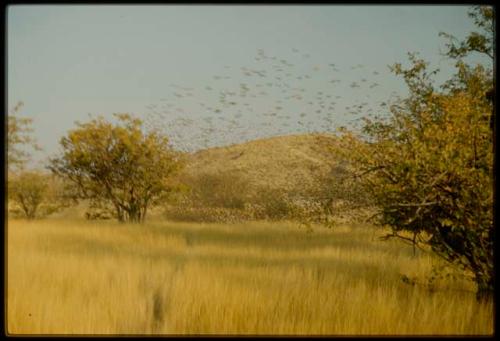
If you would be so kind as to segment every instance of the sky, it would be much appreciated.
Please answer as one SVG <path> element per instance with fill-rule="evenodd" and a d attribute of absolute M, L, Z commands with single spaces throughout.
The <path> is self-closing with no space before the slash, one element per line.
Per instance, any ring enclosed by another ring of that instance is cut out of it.
<path fill-rule="evenodd" d="M 169 135 L 175 148 L 189 151 L 212 146 L 225 145 L 268 136 L 322 131 L 354 123 L 361 115 L 376 112 L 390 99 L 405 93 L 404 82 L 390 72 L 388 66 L 398 62 L 408 65 L 407 52 L 414 52 L 443 71 L 438 76 L 444 79 L 451 74 L 453 64 L 443 56 L 445 41 L 438 33 L 444 31 L 462 39 L 475 27 L 467 16 L 468 6 L 390 6 L 290 5 L 286 6 L 254 5 L 148 5 L 10 5 L 7 14 L 7 109 L 13 108 L 18 101 L 25 103 L 18 116 L 33 118 L 34 136 L 43 150 L 34 154 L 34 160 L 40 164 L 60 151 L 59 140 L 79 121 L 84 123 L 92 115 L 102 115 L 112 120 L 112 114 L 128 112 L 144 119 L 146 126 L 160 129 Z"/>

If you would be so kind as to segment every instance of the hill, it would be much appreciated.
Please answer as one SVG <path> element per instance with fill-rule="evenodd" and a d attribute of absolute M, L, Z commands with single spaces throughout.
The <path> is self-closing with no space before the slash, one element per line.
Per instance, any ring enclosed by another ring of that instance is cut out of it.
<path fill-rule="evenodd" d="M 187 155 L 187 165 L 184 171 L 186 175 L 195 176 L 202 174 L 219 174 L 227 172 L 238 175 L 249 183 L 250 187 L 256 189 L 260 188 L 279 189 L 291 191 L 316 185 L 319 180 L 328 176 L 334 163 L 330 148 L 335 142 L 335 136 L 324 134 L 300 134 L 274 137 L 250 141 L 245 143 L 223 147 L 210 148 Z"/>

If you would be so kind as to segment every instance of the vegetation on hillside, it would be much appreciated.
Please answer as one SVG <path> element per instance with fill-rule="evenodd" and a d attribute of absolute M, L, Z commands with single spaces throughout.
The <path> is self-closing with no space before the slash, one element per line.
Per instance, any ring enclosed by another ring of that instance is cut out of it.
<path fill-rule="evenodd" d="M 371 205 L 357 184 L 346 177 L 350 172 L 345 164 L 331 157 L 331 149 L 337 143 L 335 135 L 325 134 L 304 134 L 269 138 L 232 146 L 207 149 L 187 156 L 185 169 L 180 175 L 180 179 L 190 190 L 183 193 L 182 198 L 175 204 L 170 203 L 166 208 L 166 215 L 168 219 L 191 221 L 223 222 L 249 220 L 295 220 L 305 224 L 321 221 L 331 223 L 349 218 L 354 221 L 363 217 L 362 211 Z M 353 199 L 348 202 L 347 197 Z"/>

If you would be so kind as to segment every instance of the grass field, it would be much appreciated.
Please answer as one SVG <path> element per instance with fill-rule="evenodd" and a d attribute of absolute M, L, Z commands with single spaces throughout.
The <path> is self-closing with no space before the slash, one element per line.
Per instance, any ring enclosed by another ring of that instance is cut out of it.
<path fill-rule="evenodd" d="M 395 241 L 385 242 L 376 239 L 381 232 L 368 226 L 360 227 L 341 226 L 333 230 L 317 227 L 311 234 L 292 223 L 250 223 L 231 225 L 153 222 L 140 226 L 126 225 L 110 222 L 89 222 L 81 220 L 48 219 L 34 222 L 8 220 L 7 328 L 9 333 L 107 334 L 318 334 L 338 335 L 355 334 L 491 334 L 493 330 L 493 303 L 479 304 L 475 301 L 473 284 L 465 281 L 442 280 L 431 290 L 421 285 L 411 285 L 401 281 L 401 275 L 415 276 L 423 280 L 437 260 L 425 254 L 414 255 L 412 248 Z"/>

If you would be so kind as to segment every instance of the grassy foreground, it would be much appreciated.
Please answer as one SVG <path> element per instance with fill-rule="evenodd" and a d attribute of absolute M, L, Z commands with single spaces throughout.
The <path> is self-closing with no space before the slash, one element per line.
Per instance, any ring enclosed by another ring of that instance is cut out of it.
<path fill-rule="evenodd" d="M 8 220 L 7 328 L 9 333 L 114 334 L 331 334 L 491 334 L 493 330 L 493 303 L 479 304 L 474 300 L 474 284 L 455 280 L 437 282 L 433 292 L 420 285 L 410 285 L 401 281 L 401 275 L 425 277 L 436 260 L 428 255 L 418 254 L 414 257 L 412 248 L 397 242 L 381 242 L 376 238 L 381 232 L 369 227 L 342 226 L 332 230 L 317 227 L 311 234 L 291 223 L 249 223 L 234 225 L 155 222 L 141 226 L 123 225 L 111 222 L 90 222 L 75 220 L 50 219 L 33 222 Z"/>

